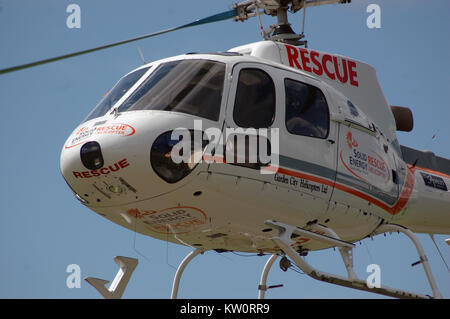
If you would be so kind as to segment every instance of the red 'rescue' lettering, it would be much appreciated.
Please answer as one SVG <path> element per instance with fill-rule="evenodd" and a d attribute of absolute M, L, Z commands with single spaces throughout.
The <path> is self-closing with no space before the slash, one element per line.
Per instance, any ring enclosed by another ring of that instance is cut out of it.
<path fill-rule="evenodd" d="M 74 171 L 73 173 L 76 178 L 83 178 L 80 172 L 76 172 Z"/>
<path fill-rule="evenodd" d="M 88 178 L 92 177 L 88 171 L 83 171 L 82 174 L 83 178 Z"/>
<path fill-rule="evenodd" d="M 101 168 L 100 171 L 100 173 L 106 175 L 110 173 L 110 170 L 107 168 Z"/>
<path fill-rule="evenodd" d="M 121 168 L 120 167 L 117 162 L 116 164 L 115 162 L 114 166 L 109 166 L 110 171 L 113 172 L 117 171 Z"/>
<path fill-rule="evenodd" d="M 334 56 L 333 59 L 336 75 L 340 82 L 345 83 L 346 83 L 348 78 L 347 67 L 347 63 L 345 59 L 342 59 L 342 67 L 344 75 L 342 76 L 341 76 L 339 68 L 338 61 L 336 56 Z"/>
<path fill-rule="evenodd" d="M 335 80 L 335 75 L 329 71 L 327 64 L 327 62 L 332 62 L 332 56 L 327 54 L 324 54 L 322 58 L 322 64 L 324 68 L 324 70 L 327 76 L 331 79 Z"/>
<path fill-rule="evenodd" d="M 101 174 L 96 170 L 92 170 L 91 173 L 93 176 L 100 176 Z"/>
<path fill-rule="evenodd" d="M 323 74 L 323 70 L 322 66 L 320 62 L 317 58 L 319 57 L 319 53 L 315 51 L 311 51 L 310 56 L 311 56 L 311 60 L 314 65 L 317 66 L 317 70 L 316 68 L 313 68 L 313 71 L 316 75 L 320 76 Z"/>
<path fill-rule="evenodd" d="M 357 72 L 353 69 L 356 68 L 356 63 L 353 61 L 349 60 L 348 63 L 349 70 L 350 84 L 354 86 L 358 87 L 358 82 L 356 80 Z"/>
<path fill-rule="evenodd" d="M 288 58 L 290 66 L 293 67 L 294 67 L 294 63 L 296 68 L 302 70 L 302 69 L 299 64 L 297 58 L 298 60 L 298 53 L 299 55 L 297 48 L 289 45 L 286 45 Z"/>
<path fill-rule="evenodd" d="M 124 168 L 130 165 L 127 161 L 127 159 L 124 159 L 118 162 L 118 163 L 122 169 L 123 168 Z"/>
<path fill-rule="evenodd" d="M 349 84 L 358 87 L 359 85 L 357 78 L 358 75 L 356 70 L 357 64 L 355 62 L 339 56 L 333 56 L 329 54 L 321 54 L 316 51 L 303 48 L 298 48 L 294 46 L 285 44 L 289 66 L 311 73 L 313 73 L 318 76 L 322 76 L 324 75 L 330 79 L 338 81 L 344 84 L 348 83 Z"/>
<path fill-rule="evenodd" d="M 300 48 L 300 53 L 301 59 L 303 66 L 303 70 L 311 73 L 312 71 L 312 69 L 307 65 L 310 61 L 308 57 L 306 56 L 309 52 L 306 49 Z"/>
<path fill-rule="evenodd" d="M 98 170 L 83 171 L 81 172 L 74 171 L 72 172 L 75 178 L 87 178 L 98 177 L 102 175 L 107 175 L 111 173 L 111 172 L 115 172 L 126 167 L 130 165 L 126 158 L 125 158 L 120 161 L 108 166 L 109 167 L 104 167 Z"/>
<path fill-rule="evenodd" d="M 385 165 L 386 165 L 384 161 L 381 161 L 377 159 L 376 158 L 369 155 L 368 157 L 368 161 L 369 165 L 370 165 L 380 170 L 385 171 L 386 167 Z"/>

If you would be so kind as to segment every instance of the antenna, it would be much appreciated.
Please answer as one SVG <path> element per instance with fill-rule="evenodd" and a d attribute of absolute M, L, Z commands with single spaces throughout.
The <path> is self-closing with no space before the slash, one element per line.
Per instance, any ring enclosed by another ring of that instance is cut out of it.
<path fill-rule="evenodd" d="M 142 52 L 139 46 L 138 45 L 137 49 L 141 58 L 142 61 L 144 65 L 147 64 L 145 60 Z"/>

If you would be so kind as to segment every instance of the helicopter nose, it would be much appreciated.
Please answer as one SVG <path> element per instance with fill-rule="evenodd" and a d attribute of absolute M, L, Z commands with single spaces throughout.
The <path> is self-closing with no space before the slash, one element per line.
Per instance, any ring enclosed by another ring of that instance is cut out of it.
<path fill-rule="evenodd" d="M 170 191 L 170 185 L 162 181 L 153 170 L 150 163 L 150 150 L 151 142 L 154 138 L 151 132 L 147 132 L 145 139 L 135 139 L 133 135 L 119 134 L 91 134 L 89 138 L 76 144 L 66 143 L 61 153 L 60 166 L 63 177 L 78 199 L 88 206 L 113 206 L 153 197 L 161 193 Z M 73 136 L 68 140 L 74 140 Z"/>
<path fill-rule="evenodd" d="M 186 119 L 179 115 L 153 114 L 146 117 L 141 115 L 139 118 L 122 115 L 123 120 L 127 120 L 127 124 L 110 123 L 97 125 L 90 122 L 75 130 L 66 142 L 61 153 L 60 166 L 63 177 L 78 199 L 88 206 L 116 206 L 152 198 L 171 191 L 179 187 L 181 183 L 187 182 L 188 177 L 197 166 L 189 162 L 177 162 L 172 159 L 171 152 L 173 148 L 181 140 L 173 140 L 171 136 L 173 131 L 172 127 L 180 127 Z M 175 119 L 179 121 L 174 124 Z"/>
<path fill-rule="evenodd" d="M 60 166 L 63 177 L 78 199 L 84 203 L 91 206 L 119 204 L 128 201 L 139 199 L 139 196 L 144 196 L 144 194 L 139 194 L 137 189 L 130 180 L 133 179 L 131 170 L 132 164 L 136 165 L 137 161 L 129 156 L 125 156 L 116 152 L 111 152 L 111 143 L 100 138 L 94 141 L 89 141 L 75 147 L 68 148 L 64 148 L 61 154 Z M 119 148 L 121 144 L 116 141 L 114 145 Z M 146 176 L 147 180 L 152 180 L 152 176 Z"/>

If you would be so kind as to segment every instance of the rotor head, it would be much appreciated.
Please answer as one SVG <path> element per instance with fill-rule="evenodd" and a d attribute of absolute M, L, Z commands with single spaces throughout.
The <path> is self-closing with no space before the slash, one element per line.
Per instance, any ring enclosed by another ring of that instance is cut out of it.
<path fill-rule="evenodd" d="M 262 35 L 265 40 L 271 40 L 296 45 L 303 45 L 307 46 L 307 40 L 299 41 L 305 37 L 304 33 L 305 11 L 306 7 L 313 6 L 318 6 L 328 4 L 339 4 L 350 3 L 352 0 L 250 0 L 235 4 L 233 6 L 237 14 L 234 18 L 235 21 L 244 21 L 251 17 L 257 16 L 262 30 Z M 303 9 L 303 13 L 302 32 L 298 34 L 292 29 L 291 25 L 288 21 L 288 17 L 287 12 L 295 13 L 302 9 Z M 277 17 L 277 23 L 269 26 L 268 28 L 264 30 L 261 23 L 260 14 L 264 14 Z"/>

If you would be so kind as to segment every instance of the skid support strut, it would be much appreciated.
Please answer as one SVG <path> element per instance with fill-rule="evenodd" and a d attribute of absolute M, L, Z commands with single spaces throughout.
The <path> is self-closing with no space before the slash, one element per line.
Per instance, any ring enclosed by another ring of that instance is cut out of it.
<path fill-rule="evenodd" d="M 266 286 L 268 274 L 273 264 L 279 256 L 275 254 L 273 254 L 268 260 L 265 265 L 263 271 L 261 275 L 260 283 L 258 287 L 258 299 L 264 299 L 266 290 L 268 289 L 267 284 Z"/>
<path fill-rule="evenodd" d="M 183 260 L 180 264 L 177 270 L 174 278 L 171 296 L 171 299 L 176 299 L 177 297 L 179 285 L 181 278 L 182 275 L 188 263 L 199 254 L 204 252 L 204 251 L 200 249 L 196 249 L 188 254 Z"/>
<path fill-rule="evenodd" d="M 104 285 L 110 281 L 92 277 L 91 276 L 84 279 L 101 293 L 105 299 L 120 299 L 122 296 L 133 272 L 138 264 L 138 260 L 137 259 L 120 256 L 115 256 L 114 260 L 119 267 L 120 268 L 115 278 L 108 289 Z"/>
<path fill-rule="evenodd" d="M 411 230 L 405 228 L 398 225 L 390 224 L 382 224 L 375 230 L 375 234 L 379 234 L 381 233 L 397 231 L 397 232 L 401 232 L 409 237 L 414 244 L 416 248 L 420 258 L 420 263 L 422 263 L 425 272 L 431 288 L 432 289 L 433 297 L 439 299 L 443 298 L 439 291 L 431 271 L 428 261 L 427 257 L 420 242 Z"/>
<path fill-rule="evenodd" d="M 370 287 L 366 281 L 357 278 L 353 270 L 353 261 L 351 251 L 355 245 L 341 240 L 340 240 L 334 232 L 329 228 L 318 226 L 321 230 L 326 229 L 326 235 L 321 235 L 311 231 L 271 220 L 268 220 L 266 224 L 279 230 L 279 235 L 272 238 L 273 242 L 278 245 L 283 252 L 306 274 L 315 279 L 326 282 L 351 288 L 398 298 L 421 298 L 426 299 L 430 298 L 429 296 L 421 295 L 406 291 L 383 286 L 377 287 Z M 294 233 L 299 235 L 331 245 L 339 247 L 342 256 L 348 273 L 348 278 L 319 271 L 310 265 L 295 251 L 291 245 L 295 243 L 291 238 Z"/>

